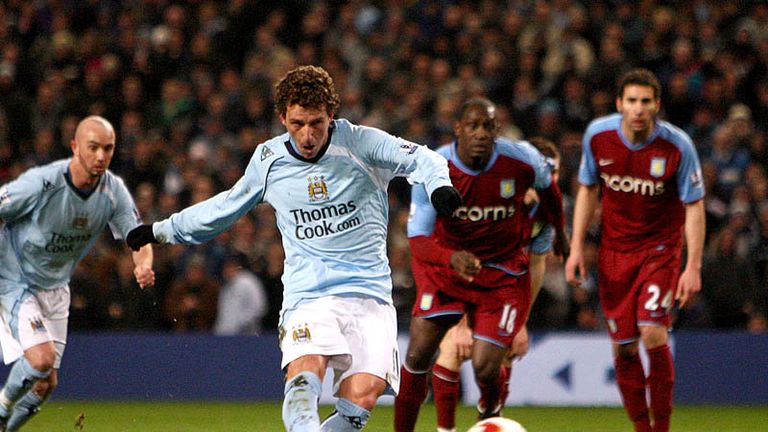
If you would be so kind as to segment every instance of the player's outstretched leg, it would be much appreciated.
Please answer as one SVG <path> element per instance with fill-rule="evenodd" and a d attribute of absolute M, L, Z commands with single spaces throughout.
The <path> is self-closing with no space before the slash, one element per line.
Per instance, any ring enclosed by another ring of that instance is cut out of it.
<path fill-rule="evenodd" d="M 336 403 L 335 410 L 321 425 L 321 432 L 355 432 L 361 430 L 367 422 L 370 416 L 371 412 L 347 399 L 339 398 Z"/>
<path fill-rule="evenodd" d="M 636 353 L 630 356 L 618 355 L 615 358 L 615 369 L 617 382 L 622 398 L 625 409 L 634 425 L 635 432 L 651 432 L 649 416 L 649 412 L 646 399 L 646 382 L 643 367 L 639 355 Z"/>
<path fill-rule="evenodd" d="M 651 411 L 653 419 L 653 432 L 668 432 L 672 410 L 672 399 L 674 379 L 674 369 L 672 355 L 667 344 L 647 350 L 650 366 L 650 372 L 647 379 L 650 395 Z"/>
<path fill-rule="evenodd" d="M 322 390 L 321 382 L 318 376 L 313 373 L 304 371 L 298 374 L 292 378 L 286 383 L 284 391 L 285 396 L 282 409 L 282 417 L 287 432 L 320 432 L 320 421 L 318 411 L 318 399 Z"/>
<path fill-rule="evenodd" d="M 9 374 L 8 380 L 3 388 L 0 392 L 0 423 L 3 426 L 2 431 L 11 415 L 12 407 L 31 388 L 36 381 L 46 378 L 50 375 L 50 371 L 41 372 L 30 365 L 25 357 L 21 357 L 14 364 Z"/>
<path fill-rule="evenodd" d="M 433 366 L 432 381 L 433 398 L 437 415 L 437 428 L 438 432 L 451 432 L 455 431 L 455 414 L 459 396 L 460 384 L 460 375 L 458 371 L 451 370 L 437 363 Z"/>

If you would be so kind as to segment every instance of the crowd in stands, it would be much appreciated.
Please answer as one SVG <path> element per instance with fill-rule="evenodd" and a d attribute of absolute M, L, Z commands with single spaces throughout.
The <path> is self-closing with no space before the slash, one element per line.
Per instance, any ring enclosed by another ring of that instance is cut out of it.
<path fill-rule="evenodd" d="M 10 0 L 0 3 L 0 185 L 12 180 L 26 168 L 69 156 L 74 127 L 83 116 L 96 113 L 112 121 L 118 132 L 118 151 L 110 168 L 128 184 L 145 222 L 152 222 L 228 188 L 239 178 L 258 143 L 285 131 L 271 107 L 271 83 L 299 64 L 320 64 L 333 76 L 343 102 L 336 116 L 376 127 L 433 148 L 452 141 L 452 119 L 462 100 L 480 94 L 498 104 L 503 135 L 511 138 L 546 137 L 558 144 L 562 153 L 561 186 L 569 208 L 573 200 L 583 131 L 590 120 L 615 111 L 614 80 L 625 70 L 643 66 L 655 72 L 663 85 L 661 116 L 690 134 L 701 157 L 706 190 L 707 248 L 702 274 L 703 291 L 694 304 L 677 316 L 677 328 L 723 328 L 767 332 L 768 275 L 768 1 L 555 0 L 284 1 L 215 0 L 37 1 Z M 129 249 L 106 233 L 72 279 L 72 331 L 137 330 L 213 331 L 224 334 L 270 330 L 277 326 L 281 298 L 282 248 L 271 209 L 262 204 L 215 240 L 200 246 L 156 246 L 155 251 L 156 286 L 142 291 L 132 279 Z M 551 259 L 542 294 L 532 313 L 532 328 L 592 330 L 604 326 L 597 305 L 595 273 L 580 289 L 566 285 L 561 263 Z M 390 261 L 401 328 L 406 328 L 414 293 L 405 228 L 409 198 L 407 182 L 395 182 L 391 187 Z M 591 231 L 589 256 L 594 260 L 599 231 Z"/>

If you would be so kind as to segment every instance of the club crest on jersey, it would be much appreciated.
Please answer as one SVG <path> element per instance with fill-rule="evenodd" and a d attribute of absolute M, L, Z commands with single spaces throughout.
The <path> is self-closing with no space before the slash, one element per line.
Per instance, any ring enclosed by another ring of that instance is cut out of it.
<path fill-rule="evenodd" d="M 37 332 L 44 332 L 46 329 L 44 324 L 41 318 L 39 317 L 35 317 L 31 319 L 30 320 L 29 322 L 33 332 L 39 333 Z"/>
<path fill-rule="evenodd" d="M 509 198 L 515 195 L 515 179 L 503 179 L 500 183 L 500 194 L 502 198 Z"/>
<path fill-rule="evenodd" d="M 292 328 L 292 337 L 295 344 L 303 343 L 307 343 L 311 342 L 311 333 L 307 322 L 297 327 Z"/>
<path fill-rule="evenodd" d="M 309 201 L 314 202 L 328 200 L 329 196 L 326 182 L 324 176 L 319 177 L 315 176 L 308 179 L 309 182 L 308 187 Z"/>
<path fill-rule="evenodd" d="M 271 150 L 270 148 L 265 145 L 262 145 L 262 149 L 260 159 L 262 161 L 271 156 L 274 154 Z"/>
<path fill-rule="evenodd" d="M 652 158 L 650 166 L 650 175 L 654 177 L 661 177 L 664 175 L 666 166 L 666 158 Z"/>
<path fill-rule="evenodd" d="M 87 215 L 78 215 L 72 219 L 72 227 L 76 229 L 84 229 L 87 227 L 88 221 Z"/>

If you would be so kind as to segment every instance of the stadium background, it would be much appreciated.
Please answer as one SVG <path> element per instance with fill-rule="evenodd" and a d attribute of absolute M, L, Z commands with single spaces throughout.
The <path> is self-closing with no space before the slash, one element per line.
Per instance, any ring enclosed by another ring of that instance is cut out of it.
<path fill-rule="evenodd" d="M 719 367 L 739 378 L 723 382 L 734 388 L 735 402 L 768 404 L 763 378 L 768 334 L 768 175 L 768 3 L 764 1 L 496 1 L 202 1 L 176 2 L 163 0 L 34 2 L 10 0 L 0 3 L 0 184 L 10 181 L 28 167 L 68 156 L 75 125 L 83 115 L 100 114 L 113 121 L 118 131 L 118 151 L 111 167 L 129 185 L 146 223 L 157 220 L 234 184 L 257 144 L 283 130 L 270 105 L 271 83 L 297 64 L 320 64 L 332 74 L 343 102 L 337 116 L 374 126 L 433 148 L 450 141 L 452 115 L 467 96 L 485 95 L 497 103 L 505 137 L 543 136 L 555 141 L 563 154 L 561 182 L 568 210 L 572 202 L 582 131 L 590 119 L 614 111 L 614 81 L 621 72 L 638 65 L 653 70 L 663 83 L 662 115 L 691 135 L 701 158 L 706 187 L 707 237 L 702 296 L 675 319 L 681 340 L 690 334 L 696 344 L 713 343 L 678 359 L 679 391 L 686 392 L 688 382 L 721 382 Z M 71 340 L 63 366 L 58 399 L 184 397 L 170 391 L 131 393 L 116 386 L 112 395 L 99 394 L 98 368 L 83 370 L 88 364 L 120 365 L 108 379 L 134 370 L 136 382 L 156 382 L 151 368 L 135 369 L 150 358 L 183 369 L 216 371 L 207 358 L 233 358 L 258 370 L 265 383 L 280 379 L 276 360 L 262 354 L 276 350 L 274 334 L 281 297 L 282 251 L 270 208 L 259 206 L 217 239 L 201 247 L 156 247 L 157 287 L 141 292 L 132 279 L 129 250 L 106 233 L 72 278 Z M 222 264 L 235 255 L 264 285 L 268 305 L 259 337 L 237 344 L 238 338 L 211 337 L 218 312 L 214 301 L 197 301 L 198 307 L 180 309 L 181 299 L 214 299 L 225 282 Z M 559 332 L 590 337 L 603 334 L 593 278 L 582 290 L 566 286 L 560 265 L 551 262 L 530 326 L 542 338 Z M 409 196 L 405 181 L 392 184 L 389 250 L 400 326 L 405 330 L 413 291 L 405 229 Z M 715 398 L 689 401 L 722 403 L 723 391 L 705 386 L 691 393 Z M 202 390 L 204 394 L 229 399 L 225 383 Z M 753 363 L 734 362 L 741 352 L 756 353 Z M 252 398 L 277 397 L 255 384 Z M 261 351 L 230 351 L 253 345 L 268 347 Z M 594 228 L 589 243 L 592 253 L 600 232 Z"/>

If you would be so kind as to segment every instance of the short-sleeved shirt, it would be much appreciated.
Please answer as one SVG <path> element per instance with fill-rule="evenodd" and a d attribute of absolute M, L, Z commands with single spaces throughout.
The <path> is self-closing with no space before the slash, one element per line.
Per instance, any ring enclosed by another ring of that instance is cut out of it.
<path fill-rule="evenodd" d="M 613 114 L 593 121 L 588 127 L 583 138 L 581 162 L 578 179 L 581 184 L 590 186 L 600 183 L 602 196 L 601 247 L 624 251 L 662 247 L 680 247 L 682 240 L 682 226 L 685 220 L 684 204 L 694 202 L 703 198 L 704 190 L 699 160 L 692 142 L 685 132 L 665 121 L 656 121 L 653 132 L 646 142 L 641 144 L 631 143 L 621 132 L 621 114 Z"/>

